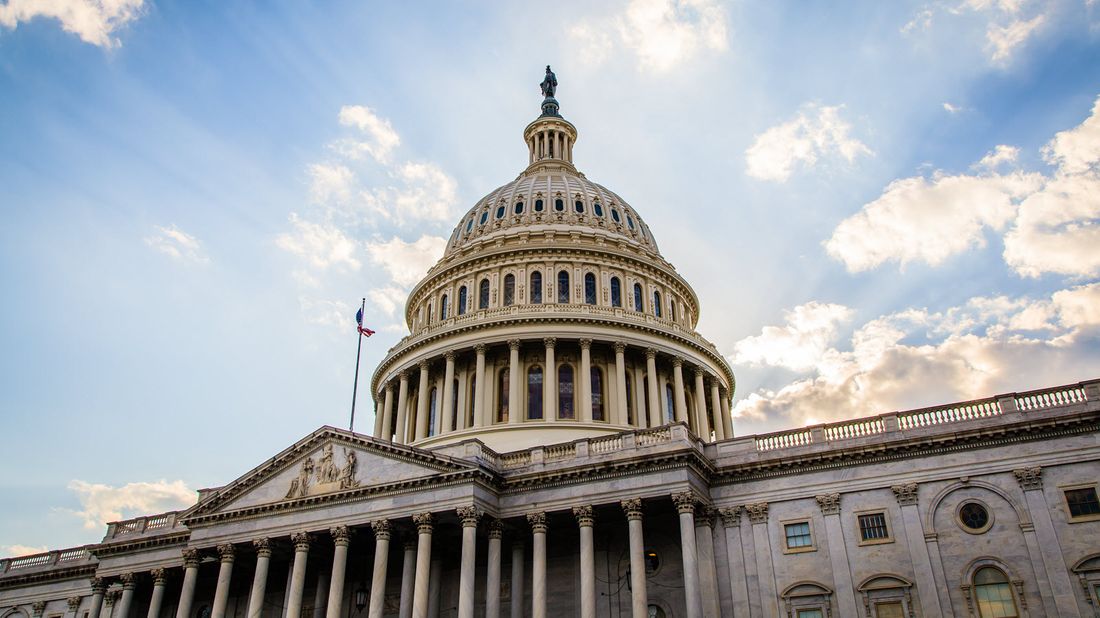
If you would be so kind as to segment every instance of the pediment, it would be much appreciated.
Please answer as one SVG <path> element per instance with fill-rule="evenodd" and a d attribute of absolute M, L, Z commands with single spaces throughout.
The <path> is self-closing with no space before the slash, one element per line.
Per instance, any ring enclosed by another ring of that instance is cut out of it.
<path fill-rule="evenodd" d="M 480 466 L 469 461 L 438 455 L 426 450 L 387 442 L 330 427 L 323 427 L 263 464 L 223 487 L 201 501 L 180 517 L 184 523 L 194 523 L 224 514 L 273 508 L 282 509 L 371 493 L 478 470 Z"/>

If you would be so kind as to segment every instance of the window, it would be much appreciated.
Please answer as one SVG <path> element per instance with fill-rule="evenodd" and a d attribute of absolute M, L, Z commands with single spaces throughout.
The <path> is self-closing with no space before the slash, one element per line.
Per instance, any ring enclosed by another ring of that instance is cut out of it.
<path fill-rule="evenodd" d="M 540 272 L 535 271 L 530 274 L 530 290 L 529 288 L 530 302 L 533 304 L 542 304 L 542 277 Z"/>
<path fill-rule="evenodd" d="M 468 222 L 468 223 L 465 230 L 467 234 L 471 231 L 474 221 L 474 218 L 471 218 Z"/>
<path fill-rule="evenodd" d="M 593 421 L 604 421 L 604 400 L 602 378 L 601 370 L 593 366 L 590 370 L 591 397 L 592 405 L 591 411 Z"/>
<path fill-rule="evenodd" d="M 628 213 L 626 217 L 626 218 L 629 229 L 634 230 L 635 228 L 634 222 L 632 218 Z"/>
<path fill-rule="evenodd" d="M 961 504 L 957 512 L 957 519 L 965 531 L 974 534 L 982 533 L 986 531 L 991 527 L 992 519 L 988 510 L 983 504 L 975 501 L 969 501 Z"/>
<path fill-rule="evenodd" d="M 1065 497 L 1071 518 L 1079 518 L 1100 515 L 1100 501 L 1098 501 L 1097 491 L 1095 487 L 1085 487 L 1083 488 L 1068 489 L 1064 491 Z"/>
<path fill-rule="evenodd" d="M 584 204 L 582 201 L 578 200 L 576 200 L 574 205 L 576 214 L 577 213 L 583 214 L 584 212 Z"/>
<path fill-rule="evenodd" d="M 542 212 L 544 209 L 544 204 L 543 200 L 539 199 L 535 201 L 535 203 L 534 208 L 535 212 Z"/>
<path fill-rule="evenodd" d="M 527 376 L 527 418 L 533 420 L 543 419 L 543 369 L 539 366 L 534 366 L 528 369 Z"/>
<path fill-rule="evenodd" d="M 427 323 L 431 322 L 433 315 L 433 305 L 429 303 L 427 309 L 425 318 Z"/>
<path fill-rule="evenodd" d="M 515 298 L 515 278 L 513 274 L 507 274 L 504 279 L 503 304 L 506 306 L 510 306 L 514 304 Z"/>
<path fill-rule="evenodd" d="M 524 209 L 524 203 L 521 201 L 517 202 L 516 203 L 514 209 L 514 214 L 519 215 L 523 213 Z"/>
<path fill-rule="evenodd" d="M 509 369 L 505 368 L 500 372 L 498 382 L 498 407 L 497 422 L 507 422 L 509 418 Z"/>
<path fill-rule="evenodd" d="M 489 306 L 489 283 L 488 279 L 483 279 L 479 285 L 479 297 L 478 301 L 479 305 L 479 309 L 487 309 Z"/>
<path fill-rule="evenodd" d="M 484 211 L 481 216 L 480 219 L 479 225 L 484 225 L 486 222 L 488 218 L 488 211 Z"/>
<path fill-rule="evenodd" d="M 563 270 L 558 273 L 558 303 L 566 304 L 570 301 L 569 278 L 569 272 Z"/>
<path fill-rule="evenodd" d="M 823 614 L 821 609 L 799 609 L 796 614 L 797 618 L 823 618 Z"/>
<path fill-rule="evenodd" d="M 674 402 L 674 398 L 672 385 L 666 383 L 666 403 L 665 415 L 666 417 L 665 422 L 669 423 L 673 422 L 675 413 Z"/>
<path fill-rule="evenodd" d="M 906 618 L 901 601 L 880 602 L 874 605 L 874 618 Z"/>
<path fill-rule="evenodd" d="M 626 400 L 627 418 L 626 423 L 633 426 L 635 424 L 634 411 L 632 403 L 633 399 L 632 387 L 633 383 L 633 374 L 630 372 L 626 372 L 625 394 Z"/>
<path fill-rule="evenodd" d="M 644 312 L 642 289 L 641 284 L 635 283 L 633 288 L 634 290 L 634 310 L 638 312 Z"/>
<path fill-rule="evenodd" d="M 436 434 L 436 430 L 438 414 L 438 394 L 437 389 L 433 387 L 430 392 L 430 399 L 427 433 L 428 437 L 434 436 Z"/>
<path fill-rule="evenodd" d="M 974 575 L 974 596 L 978 607 L 979 617 L 984 618 L 1014 618 L 1018 616 L 1015 602 L 1008 579 L 1001 570 L 991 567 L 982 567 Z"/>
<path fill-rule="evenodd" d="M 458 303 L 458 315 L 464 315 L 466 311 L 467 299 L 467 290 L 466 286 L 461 286 L 459 290 Z"/>
<path fill-rule="evenodd" d="M 451 427 L 455 429 L 459 429 L 458 416 L 458 397 L 459 381 L 457 378 L 453 380 L 452 391 L 452 400 L 450 403 Z"/>
<path fill-rule="evenodd" d="M 622 307 L 621 290 L 621 284 L 618 277 L 611 277 L 610 283 L 611 303 L 613 307 Z"/>
<path fill-rule="evenodd" d="M 556 199 L 554 205 L 555 211 L 560 212 L 564 212 L 565 208 L 564 207 L 564 201 L 561 199 Z"/>
<path fill-rule="evenodd" d="M 864 542 L 886 541 L 890 539 L 890 535 L 885 512 L 874 512 L 872 513 L 861 514 L 857 516 L 861 539 Z"/>
<path fill-rule="evenodd" d="M 444 294 L 441 299 L 440 310 L 440 320 L 445 320 L 448 318 L 449 302 L 448 295 Z"/>
<path fill-rule="evenodd" d="M 574 374 L 572 366 L 565 364 L 559 366 L 558 371 L 558 419 L 575 419 L 574 393 Z"/>
<path fill-rule="evenodd" d="M 661 564 L 660 558 L 656 551 L 647 548 L 644 553 L 644 557 L 645 571 L 647 576 L 652 576 L 657 572 Z"/>
<path fill-rule="evenodd" d="M 585 292 L 585 303 L 592 305 L 596 304 L 596 281 L 593 273 L 587 273 L 584 278 Z"/>
<path fill-rule="evenodd" d="M 506 210 L 504 205 L 500 205 L 497 210 L 496 213 L 496 219 L 501 219 L 504 217 L 505 213 Z"/>
<path fill-rule="evenodd" d="M 676 304 L 675 299 L 670 297 L 669 302 L 669 306 L 670 310 L 669 313 L 669 317 L 672 321 L 676 319 Z"/>
<path fill-rule="evenodd" d="M 603 208 L 598 202 L 594 202 L 593 208 L 595 215 L 599 217 L 603 217 Z"/>
<path fill-rule="evenodd" d="M 813 544 L 811 530 L 809 520 L 784 524 L 784 530 L 787 550 L 799 550 L 804 551 L 813 548 Z"/>
<path fill-rule="evenodd" d="M 654 315 L 659 318 L 662 317 L 661 298 L 659 291 L 654 291 L 653 296 L 653 303 Z"/>
<path fill-rule="evenodd" d="M 621 219 L 618 210 L 612 206 L 611 211 L 612 219 L 617 223 L 621 223 Z"/>

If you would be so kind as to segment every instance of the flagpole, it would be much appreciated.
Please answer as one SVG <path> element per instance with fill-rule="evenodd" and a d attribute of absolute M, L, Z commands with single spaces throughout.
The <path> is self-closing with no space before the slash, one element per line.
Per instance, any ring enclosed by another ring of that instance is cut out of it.
<path fill-rule="evenodd" d="M 351 408 L 351 414 L 349 426 L 349 431 L 354 431 L 355 408 L 357 395 L 357 385 L 359 373 L 359 368 L 363 335 L 359 328 L 360 325 L 357 325 L 356 337 L 358 342 L 355 369 L 355 375 L 353 385 L 353 396 Z M 365 311 L 365 297 L 363 297 L 359 316 Z"/>

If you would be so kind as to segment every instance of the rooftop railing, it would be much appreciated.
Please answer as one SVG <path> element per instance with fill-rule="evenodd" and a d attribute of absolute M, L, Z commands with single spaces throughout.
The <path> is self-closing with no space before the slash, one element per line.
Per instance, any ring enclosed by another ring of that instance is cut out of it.
<path fill-rule="evenodd" d="M 81 546 L 72 548 L 57 550 L 10 558 L 0 559 L 0 574 L 49 566 L 49 567 L 82 561 L 90 560 L 92 557 L 88 546 Z"/>
<path fill-rule="evenodd" d="M 108 529 L 104 540 L 107 541 L 121 536 L 146 533 L 170 529 L 177 526 L 177 517 L 180 511 L 171 511 L 164 513 L 108 523 Z"/>

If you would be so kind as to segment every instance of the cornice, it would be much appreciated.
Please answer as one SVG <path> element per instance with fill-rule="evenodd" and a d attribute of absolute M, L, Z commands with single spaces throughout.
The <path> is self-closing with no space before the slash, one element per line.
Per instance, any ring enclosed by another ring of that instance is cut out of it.
<path fill-rule="evenodd" d="M 105 542 L 92 547 L 88 550 L 97 558 L 101 558 L 137 552 L 156 548 L 180 545 L 186 545 L 190 537 L 190 530 L 184 530 L 167 534 L 145 537 L 140 537 L 122 541 Z"/>
<path fill-rule="evenodd" d="M 0 578 L 0 590 L 14 588 L 39 583 L 84 578 L 91 577 L 96 571 L 99 564 L 84 564 L 84 565 L 62 568 L 57 568 L 14 576 L 8 575 Z"/>
<path fill-rule="evenodd" d="M 535 488 L 560 487 L 610 479 L 634 476 L 639 474 L 684 468 L 689 468 L 702 478 L 707 479 L 714 475 L 715 469 L 712 463 L 703 455 L 694 449 L 686 448 L 677 451 L 659 455 L 640 456 L 618 461 L 603 462 L 595 466 L 582 462 L 578 465 L 563 469 L 547 470 L 521 473 L 513 476 L 506 475 L 501 479 L 500 488 L 501 494 L 515 494 Z"/>

